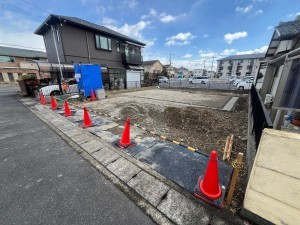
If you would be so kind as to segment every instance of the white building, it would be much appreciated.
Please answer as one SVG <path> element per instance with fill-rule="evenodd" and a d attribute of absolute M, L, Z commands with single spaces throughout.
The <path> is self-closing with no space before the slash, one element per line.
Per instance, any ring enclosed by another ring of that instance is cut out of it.
<path fill-rule="evenodd" d="M 217 74 L 219 78 L 226 78 L 236 74 L 237 78 L 242 78 L 246 76 L 255 76 L 258 69 L 259 64 L 260 60 L 264 59 L 266 54 L 262 53 L 258 53 L 260 54 L 255 54 L 237 55 L 231 56 L 217 60 Z"/>
<path fill-rule="evenodd" d="M 205 70 L 207 69 L 194 69 L 193 72 L 193 76 L 196 77 L 202 76 L 206 76 L 207 71 Z"/>

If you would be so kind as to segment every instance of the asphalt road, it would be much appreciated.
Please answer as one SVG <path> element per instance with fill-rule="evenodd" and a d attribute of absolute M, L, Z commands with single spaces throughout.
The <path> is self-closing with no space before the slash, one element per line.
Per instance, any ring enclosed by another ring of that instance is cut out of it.
<path fill-rule="evenodd" d="M 107 224 L 155 224 L 152 220 L 147 216 L 121 192 L 117 189 L 86 161 L 79 156 L 74 150 L 16 99 L 16 88 L 0 88 L 0 200 L 0 224 Z"/>

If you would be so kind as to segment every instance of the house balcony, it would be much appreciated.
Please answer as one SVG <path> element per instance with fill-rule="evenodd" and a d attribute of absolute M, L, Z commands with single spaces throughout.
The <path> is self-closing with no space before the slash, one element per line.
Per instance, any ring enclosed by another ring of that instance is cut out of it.
<path fill-rule="evenodd" d="M 122 53 L 122 63 L 125 64 L 140 65 L 144 64 L 143 63 L 143 59 L 141 55 L 129 54 L 126 55 L 126 53 Z"/>

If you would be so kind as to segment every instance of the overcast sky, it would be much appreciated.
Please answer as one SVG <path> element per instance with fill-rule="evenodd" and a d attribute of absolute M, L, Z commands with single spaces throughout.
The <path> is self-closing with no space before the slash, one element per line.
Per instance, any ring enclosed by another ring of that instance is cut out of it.
<path fill-rule="evenodd" d="M 32 34 L 35 30 L 45 19 L 51 13 L 60 15 L 73 16 L 81 18 L 97 24 L 102 24 L 146 43 L 147 47 L 143 50 L 144 60 L 158 59 L 165 63 L 169 63 L 170 54 L 172 54 L 172 64 L 177 67 L 184 66 L 190 69 L 197 68 L 203 68 L 205 59 L 205 66 L 210 69 L 212 57 L 220 58 L 236 54 L 260 53 L 266 51 L 275 27 L 281 21 L 292 21 L 300 11 L 300 0 L 158 0 L 63 0 L 0 0 L 0 43 L 24 46 L 40 49 L 45 49 L 42 37 Z"/>

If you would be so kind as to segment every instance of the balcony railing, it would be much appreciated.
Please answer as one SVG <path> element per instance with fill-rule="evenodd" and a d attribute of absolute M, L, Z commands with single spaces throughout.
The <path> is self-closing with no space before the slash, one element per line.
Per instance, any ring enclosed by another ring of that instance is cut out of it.
<path fill-rule="evenodd" d="M 254 134 L 256 145 L 256 149 L 258 148 L 262 133 L 264 128 L 273 128 L 273 125 L 269 115 L 263 103 L 260 95 L 254 85 L 252 85 L 250 92 L 252 111 L 253 125 L 252 130 L 252 134 Z"/>
<path fill-rule="evenodd" d="M 128 64 L 139 65 L 143 64 L 143 59 L 141 55 L 136 55 L 130 54 L 126 55 L 125 53 L 122 53 L 122 61 L 124 64 Z"/>

